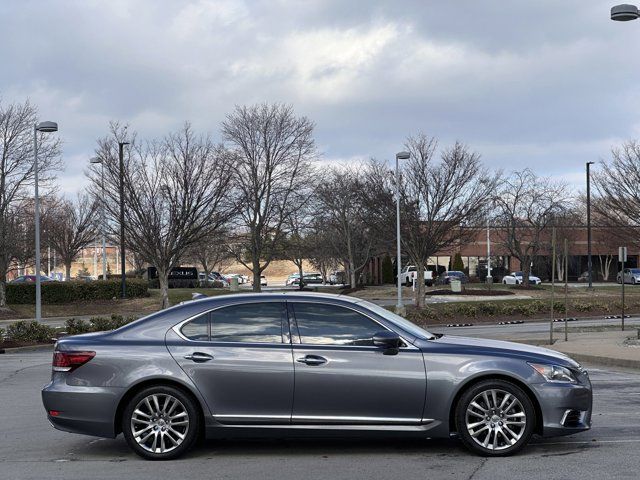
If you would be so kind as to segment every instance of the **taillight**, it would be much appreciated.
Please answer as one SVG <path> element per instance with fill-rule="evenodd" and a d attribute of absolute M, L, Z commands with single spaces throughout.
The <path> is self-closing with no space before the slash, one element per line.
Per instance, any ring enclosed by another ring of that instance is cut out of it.
<path fill-rule="evenodd" d="M 54 351 L 52 367 L 54 372 L 69 372 L 74 370 L 91 360 L 95 356 L 95 352 L 91 351 L 72 351 L 68 352 L 60 351 Z"/>

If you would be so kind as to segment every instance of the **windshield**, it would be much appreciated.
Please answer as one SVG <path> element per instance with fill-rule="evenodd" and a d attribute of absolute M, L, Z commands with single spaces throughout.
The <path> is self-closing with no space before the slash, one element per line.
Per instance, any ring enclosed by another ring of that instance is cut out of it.
<path fill-rule="evenodd" d="M 359 303 L 376 313 L 382 317 L 397 325 L 405 331 L 418 338 L 427 340 L 436 338 L 433 334 L 425 330 L 406 319 L 376 304 L 364 300 Z"/>
<path fill-rule="evenodd" d="M 631 273 L 636 274 L 640 274 L 640 269 L 636 268 L 632 269 L 630 269 Z"/>

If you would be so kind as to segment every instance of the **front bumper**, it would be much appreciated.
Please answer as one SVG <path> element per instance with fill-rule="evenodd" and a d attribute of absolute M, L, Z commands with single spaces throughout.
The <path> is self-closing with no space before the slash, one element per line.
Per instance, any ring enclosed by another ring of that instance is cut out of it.
<path fill-rule="evenodd" d="M 542 435 L 546 437 L 567 435 L 591 429 L 592 403 L 592 390 L 590 382 L 587 378 L 578 384 L 544 383 L 532 385 L 538 398 L 543 420 Z"/>
<path fill-rule="evenodd" d="M 112 387 L 98 387 L 76 386 L 67 385 L 64 379 L 55 374 L 53 380 L 43 387 L 41 394 L 43 403 L 49 422 L 57 429 L 68 432 L 103 437 L 114 438 L 116 434 L 116 428 L 114 422 L 117 408 L 125 389 Z M 56 411 L 57 415 L 51 415 L 50 411 Z"/>

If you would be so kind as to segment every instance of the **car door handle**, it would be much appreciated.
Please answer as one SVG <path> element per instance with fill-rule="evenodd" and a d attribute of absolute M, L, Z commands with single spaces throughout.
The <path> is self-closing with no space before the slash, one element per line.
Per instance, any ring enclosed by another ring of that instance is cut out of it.
<path fill-rule="evenodd" d="M 209 361 L 215 358 L 211 355 L 205 353 L 199 352 L 194 352 L 194 353 L 186 355 L 182 358 L 189 360 L 191 360 L 197 363 L 201 363 Z"/>
<path fill-rule="evenodd" d="M 297 358 L 296 361 L 300 363 L 304 363 L 308 365 L 314 366 L 326 364 L 327 363 L 327 359 L 323 357 L 314 355 L 305 355 L 307 356 Z"/>

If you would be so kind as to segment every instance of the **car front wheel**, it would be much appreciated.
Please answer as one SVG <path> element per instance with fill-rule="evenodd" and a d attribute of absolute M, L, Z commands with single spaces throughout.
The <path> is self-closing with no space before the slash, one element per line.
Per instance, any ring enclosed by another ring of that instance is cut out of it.
<path fill-rule="evenodd" d="M 127 443 L 137 454 L 146 459 L 159 460 L 175 459 L 190 449 L 198 438 L 199 420 L 198 410 L 193 400 L 179 389 L 168 386 L 154 386 L 145 389 L 135 395 L 129 402 L 124 411 L 122 421 L 122 430 Z"/>
<path fill-rule="evenodd" d="M 518 386 L 507 381 L 497 379 L 481 381 L 464 392 L 458 403 L 455 413 L 455 422 L 458 434 L 463 443 L 468 449 L 484 456 L 506 456 L 517 452 L 525 446 L 532 436 L 536 420 L 534 407 L 528 395 Z"/>

